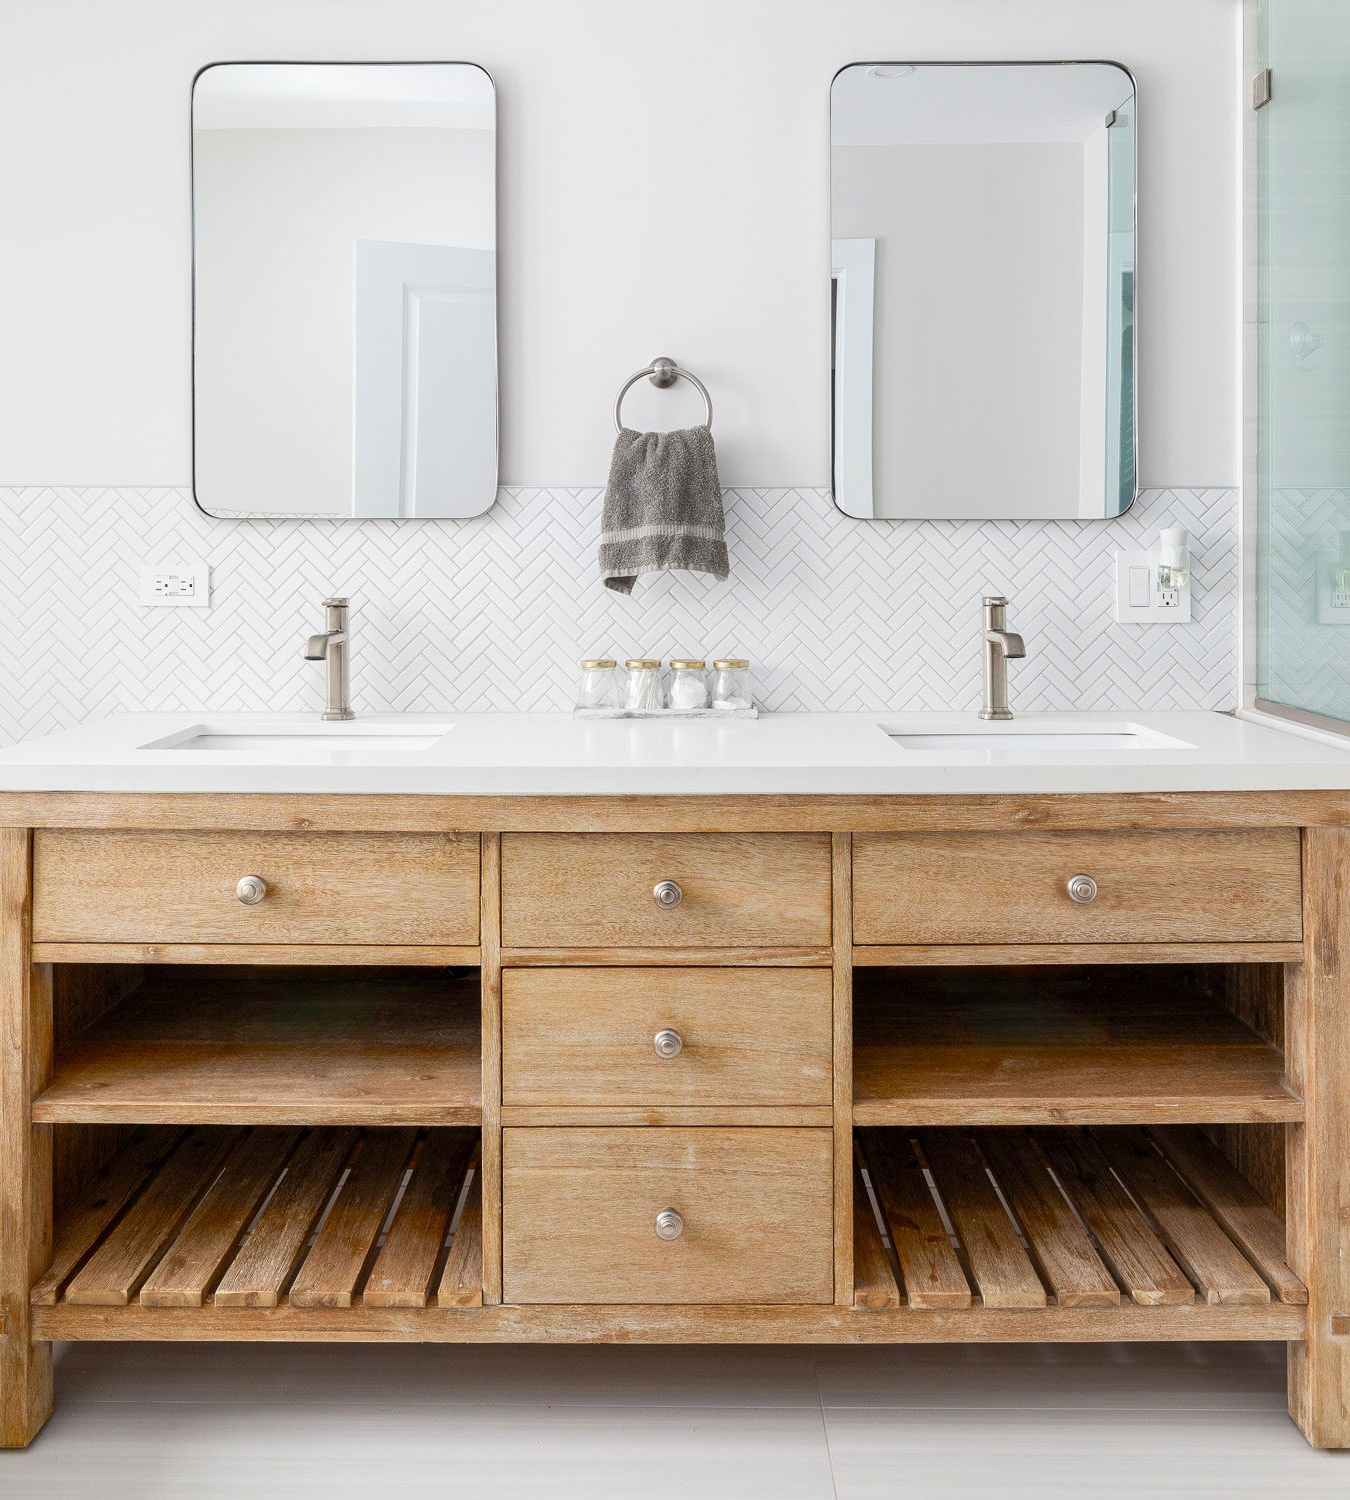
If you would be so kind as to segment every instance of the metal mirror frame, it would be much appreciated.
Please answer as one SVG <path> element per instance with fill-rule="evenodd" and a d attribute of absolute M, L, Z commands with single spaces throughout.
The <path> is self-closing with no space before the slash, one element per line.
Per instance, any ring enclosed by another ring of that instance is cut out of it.
<path fill-rule="evenodd" d="M 491 71 L 483 64 L 463 59 L 420 58 L 339 60 L 335 59 L 226 58 L 203 64 L 193 75 L 189 89 L 188 120 L 189 162 L 188 196 L 190 241 L 190 339 L 189 364 L 191 444 L 191 490 L 195 507 L 210 519 L 224 521 L 261 521 L 308 524 L 318 521 L 345 524 L 409 524 L 433 521 L 452 523 L 477 517 L 404 517 L 310 516 L 262 511 L 221 513 L 209 510 L 198 495 L 197 449 L 197 232 L 194 110 L 197 83 L 209 71 L 228 66 L 349 67 L 453 66 L 474 68 L 485 75 L 493 91 L 494 112 L 493 189 L 493 236 L 495 265 L 500 270 L 500 153 L 495 144 L 497 83 Z M 493 465 L 494 491 L 492 500 L 477 515 L 487 514 L 495 505 L 500 486 L 501 429 L 500 406 L 501 367 L 500 308 L 500 276 L 495 279 L 493 310 L 494 402 Z"/>
<path fill-rule="evenodd" d="M 826 201 L 829 208 L 827 234 L 828 263 L 833 266 L 832 242 L 834 165 L 833 160 L 833 88 L 840 76 L 853 68 L 977 68 L 1110 66 L 1120 70 L 1129 80 L 1136 108 L 1136 124 L 1131 183 L 1131 225 L 1135 250 L 1135 267 L 1133 279 L 1134 327 L 1130 363 L 1132 392 L 1131 437 L 1134 482 L 1129 502 L 1114 514 L 1097 517 L 1020 517 L 1009 520 L 1031 520 L 1049 523 L 1090 525 L 1121 518 L 1139 499 L 1139 321 L 1140 254 L 1138 197 L 1140 144 L 1137 122 L 1138 82 L 1132 68 L 1112 58 L 1037 59 L 857 59 L 840 66 L 832 76 L 827 101 L 829 133 Z M 846 510 L 839 502 L 836 478 L 836 434 L 834 392 L 832 387 L 830 401 L 831 462 L 830 469 L 830 495 L 835 508 L 847 519 L 870 524 L 892 524 L 930 520 L 964 520 L 987 521 L 989 517 L 934 516 L 858 516 Z M 830 357 L 833 371 L 834 348 L 832 331 Z M 833 296 L 832 284 L 826 295 Z"/>

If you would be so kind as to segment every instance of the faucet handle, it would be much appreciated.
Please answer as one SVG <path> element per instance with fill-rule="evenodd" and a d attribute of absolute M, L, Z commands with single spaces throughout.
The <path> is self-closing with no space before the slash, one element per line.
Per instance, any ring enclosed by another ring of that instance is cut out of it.
<path fill-rule="evenodd" d="M 1006 596 L 999 595 L 995 596 L 983 596 L 982 603 L 984 607 L 990 607 L 1007 606 L 1008 600 Z"/>
<path fill-rule="evenodd" d="M 324 608 L 349 607 L 349 597 L 332 597 L 324 599 L 323 603 Z"/>

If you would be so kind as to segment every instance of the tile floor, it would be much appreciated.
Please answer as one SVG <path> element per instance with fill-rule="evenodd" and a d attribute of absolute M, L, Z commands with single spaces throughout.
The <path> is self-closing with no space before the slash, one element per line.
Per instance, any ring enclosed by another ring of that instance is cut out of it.
<path fill-rule="evenodd" d="M 1080 1500 L 1350 1497 L 1350 1455 L 1310 1452 L 1285 1417 L 1282 1346 L 1211 1345 L 846 1348 L 569 1348 L 565 1347 L 88 1345 L 59 1350 L 57 1413 L 28 1452 L 0 1454 L 2 1500 L 405 1500 L 570 1500 L 768 1500 Z"/>

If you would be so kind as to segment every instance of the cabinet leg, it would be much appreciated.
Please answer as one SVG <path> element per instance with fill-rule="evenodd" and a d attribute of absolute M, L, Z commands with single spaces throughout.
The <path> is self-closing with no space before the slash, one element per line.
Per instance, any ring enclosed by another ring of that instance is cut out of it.
<path fill-rule="evenodd" d="M 1305 1122 L 1287 1127 L 1287 1252 L 1289 1264 L 1309 1288 L 1307 1342 L 1289 1346 L 1289 1412 L 1311 1444 L 1320 1448 L 1350 1448 L 1350 1176 L 1345 1165 L 1350 1156 L 1350 830 L 1311 827 L 1304 832 L 1304 962 L 1286 970 L 1286 1071 L 1305 1103 Z"/>
<path fill-rule="evenodd" d="M 51 1248 L 52 1127 L 32 1125 L 32 1099 L 46 1084 L 50 1069 L 52 1042 L 51 966 L 33 966 L 30 961 L 31 907 L 31 840 L 28 830 L 0 829 L 0 1447 L 21 1447 L 29 1443 L 49 1416 L 52 1404 L 51 1346 L 31 1340 L 29 1289 L 47 1263 Z"/>

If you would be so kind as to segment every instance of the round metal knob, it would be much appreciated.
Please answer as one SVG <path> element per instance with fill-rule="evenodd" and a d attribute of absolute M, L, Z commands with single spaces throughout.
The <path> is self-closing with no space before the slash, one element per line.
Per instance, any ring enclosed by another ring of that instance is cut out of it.
<path fill-rule="evenodd" d="M 659 906 L 665 909 L 671 909 L 679 905 L 683 897 L 682 887 L 674 880 L 666 879 L 657 883 L 653 890 L 653 898 Z"/>
<path fill-rule="evenodd" d="M 668 1208 L 658 1213 L 655 1220 L 655 1230 L 657 1237 L 665 1241 L 673 1241 L 681 1236 L 684 1226 L 684 1222 L 681 1216 L 676 1210 Z"/>
<path fill-rule="evenodd" d="M 1098 894 L 1098 887 L 1096 881 L 1089 875 L 1080 873 L 1072 876 L 1067 883 L 1067 893 L 1073 901 L 1080 904 L 1086 904 L 1092 902 Z"/>
<path fill-rule="evenodd" d="M 682 1038 L 677 1031 L 667 1028 L 658 1032 L 654 1039 L 654 1050 L 657 1056 L 664 1059 L 669 1059 L 678 1056 L 683 1046 Z"/>
<path fill-rule="evenodd" d="M 239 880 L 236 887 L 236 896 L 241 903 L 250 905 L 260 903 L 267 894 L 267 884 L 262 877 L 255 875 L 247 875 Z"/>

